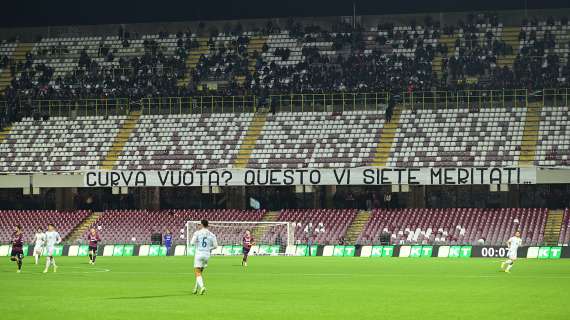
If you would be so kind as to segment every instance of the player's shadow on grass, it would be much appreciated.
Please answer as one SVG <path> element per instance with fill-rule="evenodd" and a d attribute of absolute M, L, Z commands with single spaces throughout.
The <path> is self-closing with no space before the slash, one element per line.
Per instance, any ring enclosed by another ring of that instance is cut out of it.
<path fill-rule="evenodd" d="M 148 299 L 163 298 L 178 297 L 185 296 L 189 296 L 192 294 L 189 292 L 187 293 L 172 294 L 158 295 L 139 296 L 119 297 L 115 297 L 107 298 L 107 300 L 127 300 Z"/>

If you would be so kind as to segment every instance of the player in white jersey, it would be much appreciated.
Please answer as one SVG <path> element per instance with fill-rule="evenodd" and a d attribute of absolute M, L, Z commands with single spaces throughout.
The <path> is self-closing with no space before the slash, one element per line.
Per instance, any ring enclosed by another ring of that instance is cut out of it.
<path fill-rule="evenodd" d="M 510 238 L 507 242 L 508 248 L 508 253 L 507 255 L 508 259 L 501 264 L 501 268 L 504 272 L 509 273 L 514 263 L 517 259 L 517 253 L 518 249 L 522 244 L 521 234 L 520 231 L 516 231 L 514 236 Z"/>
<path fill-rule="evenodd" d="M 46 266 L 43 273 L 47 273 L 50 265 L 52 265 L 54 272 L 57 272 L 57 266 L 54 257 L 55 245 L 59 244 L 62 240 L 59 234 L 56 230 L 54 224 L 48 224 L 48 230 L 45 235 L 46 235 L 46 253 L 47 257 L 46 262 Z"/>
<path fill-rule="evenodd" d="M 193 294 L 197 294 L 199 290 L 202 295 L 206 292 L 203 279 L 202 274 L 207 265 L 212 250 L 216 249 L 218 245 L 216 237 L 213 233 L 208 230 L 208 221 L 202 219 L 198 229 L 193 235 L 190 243 L 195 246 L 194 270 L 195 272 L 196 280 Z"/>
<path fill-rule="evenodd" d="M 38 228 L 38 229 L 34 237 L 35 242 L 34 246 L 34 250 L 33 254 L 35 259 L 35 262 L 36 266 L 39 262 L 39 259 L 42 254 L 44 247 L 46 239 L 46 238 L 45 234 L 41 228 Z"/>

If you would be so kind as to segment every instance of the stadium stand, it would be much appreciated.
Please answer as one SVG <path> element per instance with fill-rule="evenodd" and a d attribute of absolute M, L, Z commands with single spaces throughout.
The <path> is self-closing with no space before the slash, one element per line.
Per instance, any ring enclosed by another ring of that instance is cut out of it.
<path fill-rule="evenodd" d="M 371 218 L 356 243 L 365 245 L 380 243 L 381 233 L 387 233 L 390 238 L 390 242 L 394 244 L 476 244 L 481 238 L 486 245 L 502 245 L 511 237 L 515 230 L 522 230 L 522 238 L 526 241 L 525 245 L 534 245 L 543 243 L 544 229 L 548 210 L 544 209 L 513 208 L 491 209 L 460 208 L 456 209 L 399 209 L 395 210 L 375 209 Z"/>
<path fill-rule="evenodd" d="M 495 15 L 467 15 L 463 21 L 443 26 L 428 19 L 421 24 L 414 22 L 352 28 L 335 24 L 329 29 L 288 23 L 284 26 L 236 32 L 211 32 L 209 37 L 188 32 L 116 36 L 106 35 L 71 37 L 61 35 L 32 42 L 1 42 L 0 47 L 0 91 L 7 87 L 2 101 L 19 116 L 0 136 L 0 172 L 61 172 L 96 169 L 143 170 L 182 170 L 244 167 L 253 168 L 300 168 L 380 166 L 400 167 L 569 166 L 570 146 L 568 90 L 561 101 L 547 101 L 545 88 L 564 88 L 570 85 L 570 28 L 567 18 L 533 18 L 518 25 L 504 25 Z M 473 243 L 483 238 L 487 244 L 501 244 L 514 229 L 513 219 L 518 219 L 529 244 L 543 243 L 546 209 L 406 209 L 389 211 L 376 209 L 357 242 L 363 244 L 376 243 L 385 227 L 395 243 Z M 106 211 L 95 224 L 114 236 L 108 242 L 149 242 L 152 231 L 178 230 L 185 221 L 204 216 L 217 220 L 260 220 L 264 212 L 227 211 Z M 308 223 L 327 231 L 317 234 L 315 242 L 332 245 L 343 238 L 357 210 L 288 210 L 281 211 L 278 220 L 295 222 L 297 239 L 302 239 Z M 76 116 L 81 104 L 90 109 L 90 98 L 102 99 L 94 101 L 96 116 Z M 99 114 L 97 109 L 113 101 L 122 115 Z M 387 97 L 380 102 L 355 99 L 357 95 L 371 92 Z M 567 209 L 559 241 L 567 243 L 569 238 Z M 269 240 L 281 235 L 282 230 L 274 230 L 261 236 Z M 235 111 L 235 98 L 241 99 L 243 112 Z M 185 97 L 173 104 L 168 96 Z M 232 111 L 223 107 L 230 100 Z M 159 109 L 166 100 L 169 108 Z M 202 100 L 211 101 L 207 109 Z M 304 101 L 308 93 L 313 100 Z M 227 241 L 238 241 L 228 235 Z"/>
<path fill-rule="evenodd" d="M 69 211 L 47 210 L 19 211 L 17 210 L 4 210 L 0 212 L 0 243 L 9 243 L 11 234 L 14 230 L 14 226 L 18 224 L 22 226 L 24 234 L 25 243 L 31 243 L 37 229 L 41 228 L 45 231 L 49 223 L 55 224 L 63 240 L 76 227 L 84 220 L 91 215 L 91 211 Z"/>
<path fill-rule="evenodd" d="M 551 165 L 566 166 L 570 165 L 570 105 L 564 106 L 544 106 L 541 113 L 541 121 L 538 136 L 536 157 L 534 163 L 537 166 Z"/>
<path fill-rule="evenodd" d="M 9 59 L 17 43 L 2 44 L 8 64 L 15 67 L 15 79 L 6 93 L 8 100 L 23 102 L 23 98 L 43 99 L 111 96 L 140 98 L 152 96 L 201 95 L 209 91 L 196 89 L 206 81 L 218 82 L 214 94 L 235 94 L 237 90 L 259 95 L 268 89 L 272 94 L 332 91 L 338 92 L 372 90 L 403 92 L 410 88 L 414 91 L 453 89 L 543 88 L 568 86 L 570 75 L 568 38 L 570 29 L 567 19 L 530 20 L 515 26 L 505 26 L 494 14 L 468 15 L 455 25 L 442 25 L 429 19 L 423 23 L 382 24 L 374 27 L 352 29 L 342 25 L 334 25 L 329 31 L 317 26 L 303 28 L 289 23 L 283 28 L 266 28 L 257 31 L 221 32 L 203 38 L 191 33 L 138 34 L 128 37 L 110 36 L 57 37 L 45 38 L 31 44 L 32 48 L 21 63 Z"/>
<path fill-rule="evenodd" d="M 254 115 L 250 113 L 240 114 L 223 113 L 225 114 L 210 114 L 162 115 L 144 115 L 139 119 L 139 123 L 136 129 L 125 146 L 125 152 L 119 158 L 118 169 L 191 169 L 220 168 L 231 167 L 234 162 L 248 126 Z"/>
<path fill-rule="evenodd" d="M 105 211 L 91 226 L 101 228 L 104 243 L 135 243 L 139 244 L 150 243 L 152 233 L 163 233 L 167 228 L 176 234 L 184 230 L 186 222 L 207 219 L 213 221 L 261 221 L 266 211 L 250 211 L 227 209 L 221 210 L 163 210 L 159 211 L 139 210 L 113 210 Z M 284 210 L 280 212 L 277 221 L 286 222 L 293 222 L 295 226 L 295 238 L 303 242 L 306 241 L 306 228 L 310 223 L 315 233 L 314 243 L 323 244 L 336 244 L 344 235 L 349 225 L 356 215 L 356 210 L 306 209 L 308 210 Z M 213 227 L 219 239 L 225 243 L 240 244 L 242 235 L 231 228 L 219 228 Z M 285 240 L 286 228 L 280 227 L 272 227 L 266 230 L 262 230 L 259 236 L 262 240 L 272 244 L 278 236 Z M 178 238 L 176 243 L 185 243 L 186 239 Z"/>
<path fill-rule="evenodd" d="M 474 108 L 402 110 L 393 141 L 380 137 L 386 121 L 384 116 L 372 111 L 349 111 L 341 113 L 317 112 L 268 114 L 250 149 L 246 161 L 249 168 L 353 167 L 375 165 L 375 156 L 381 140 L 388 144 L 389 156 L 387 164 L 394 167 L 413 166 L 418 167 L 441 166 L 516 166 L 525 147 L 525 122 L 528 115 L 527 108 L 478 107 Z M 254 113 L 143 115 L 134 125 L 134 130 L 125 137 L 124 148 L 118 148 L 116 169 L 208 169 L 234 166 L 248 130 L 253 125 Z M 10 132 L 0 145 L 0 165 L 5 172 L 66 171 L 96 169 L 103 165 L 105 159 L 128 116 L 80 117 L 75 118 L 53 117 L 46 121 L 38 121 L 28 118 L 13 124 Z M 570 145 L 568 106 L 545 106 L 540 112 L 538 136 L 531 134 L 536 141 L 536 153 L 530 154 L 536 166 L 568 165 Z"/>
<path fill-rule="evenodd" d="M 5 172 L 32 171 L 40 172 L 51 171 L 67 171 L 91 169 L 97 169 L 104 158 L 106 151 L 110 150 L 114 138 L 127 116 L 114 116 L 109 118 L 93 117 L 79 117 L 75 119 L 59 117 L 54 117 L 46 121 L 36 121 L 31 118 L 26 118 L 12 125 L 10 133 L 0 146 L 0 169 Z"/>
<path fill-rule="evenodd" d="M 388 164 L 392 166 L 510 166 L 517 165 L 525 117 L 526 108 L 510 109 L 497 107 L 481 108 L 476 110 L 469 109 L 425 110 L 403 110 L 400 120 L 400 126 L 396 134 L 397 139 Z"/>
<path fill-rule="evenodd" d="M 264 214 L 264 211 L 249 211 L 229 209 L 221 210 L 161 210 L 157 211 L 147 210 L 110 210 L 106 211 L 90 226 L 100 228 L 104 243 L 137 243 L 135 244 L 151 243 L 151 237 L 153 233 L 163 233 L 169 228 L 175 235 L 175 241 L 178 243 L 186 244 L 186 239 L 178 237 L 176 235 L 185 234 L 185 226 L 187 221 L 195 221 L 203 219 L 214 221 L 260 221 Z M 219 234 L 220 241 L 227 242 L 240 243 L 241 238 L 237 238 L 236 234 L 227 230 L 216 230 Z M 87 236 L 87 229 L 83 237 Z"/>
<path fill-rule="evenodd" d="M 257 168 L 326 167 L 356 167 L 365 165 L 370 163 L 379 140 L 379 135 L 384 123 L 383 117 L 376 112 L 345 112 L 341 114 L 334 114 L 321 112 L 317 113 L 281 113 L 274 115 L 269 115 L 265 126 L 253 152 L 249 167 Z"/>
<path fill-rule="evenodd" d="M 311 228 L 314 235 L 313 243 L 324 244 L 338 244 L 339 240 L 343 238 L 350 224 L 355 218 L 357 211 L 354 209 L 289 209 L 281 211 L 277 221 L 282 221 L 293 222 L 295 225 L 295 239 L 302 243 L 307 243 L 307 227 Z"/>

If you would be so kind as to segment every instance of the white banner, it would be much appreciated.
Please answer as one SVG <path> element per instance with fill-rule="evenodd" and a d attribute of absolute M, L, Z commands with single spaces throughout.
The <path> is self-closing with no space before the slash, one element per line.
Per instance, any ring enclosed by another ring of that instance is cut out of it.
<path fill-rule="evenodd" d="M 280 186 L 307 185 L 457 185 L 524 184 L 536 184 L 536 168 L 477 167 L 473 168 L 398 168 L 360 167 L 358 168 L 318 169 L 221 169 L 186 171 L 182 170 L 178 171 L 167 170 L 161 171 L 91 171 L 83 173 L 84 187 L 110 187 L 117 186 L 132 187 L 163 186 L 167 187 L 176 186 Z"/>

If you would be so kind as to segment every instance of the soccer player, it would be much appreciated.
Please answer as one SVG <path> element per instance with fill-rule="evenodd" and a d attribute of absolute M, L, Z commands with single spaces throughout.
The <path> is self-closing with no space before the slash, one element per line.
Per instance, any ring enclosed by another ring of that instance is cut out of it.
<path fill-rule="evenodd" d="M 507 242 L 508 248 L 508 253 L 507 255 L 508 259 L 501 264 L 501 269 L 505 271 L 503 272 L 509 273 L 513 265 L 517 258 L 517 252 L 518 248 L 522 245 L 521 233 L 520 231 L 516 231 L 514 236 L 510 238 Z"/>
<path fill-rule="evenodd" d="M 201 220 L 198 230 L 193 235 L 190 243 L 195 245 L 195 249 L 194 268 L 196 280 L 194 289 L 192 293 L 197 295 L 198 291 L 201 295 L 205 294 L 206 290 L 203 279 L 202 274 L 207 265 L 212 250 L 216 249 L 218 245 L 216 237 L 213 233 L 208 230 L 208 220 Z"/>
<path fill-rule="evenodd" d="M 170 255 L 170 249 L 171 251 L 173 237 L 171 232 L 168 228 L 166 231 L 166 233 L 164 236 L 164 242 L 166 249 L 166 256 Z"/>
<path fill-rule="evenodd" d="M 55 249 L 55 245 L 61 243 L 62 240 L 59 233 L 56 230 L 54 224 L 48 224 L 48 230 L 46 233 L 46 251 L 47 253 L 46 266 L 43 272 L 47 273 L 50 265 L 54 266 L 52 271 L 57 272 L 57 266 L 55 262 L 54 253 Z"/>
<path fill-rule="evenodd" d="M 21 273 L 22 266 L 23 262 L 24 253 L 23 252 L 23 234 L 21 225 L 16 225 L 14 229 L 14 233 L 12 235 L 12 247 L 11 251 L 10 260 L 16 262 L 18 268 L 17 273 Z"/>
<path fill-rule="evenodd" d="M 97 254 L 97 248 L 98 242 L 102 240 L 101 239 L 95 228 L 91 228 L 89 233 L 87 237 L 88 238 L 88 242 L 89 250 L 88 248 L 90 262 L 89 263 L 94 266 L 96 260 Z"/>
<path fill-rule="evenodd" d="M 246 230 L 244 235 L 242 239 L 243 245 L 243 253 L 242 266 L 248 267 L 247 266 L 247 262 L 249 253 L 252 246 L 255 245 L 255 241 L 249 230 Z"/>
<path fill-rule="evenodd" d="M 35 242 L 33 255 L 34 255 L 36 266 L 39 262 L 39 259 L 42 254 L 43 251 L 46 238 L 45 239 L 45 234 L 41 228 L 38 228 L 36 233 L 34 237 Z"/>

